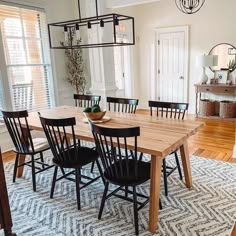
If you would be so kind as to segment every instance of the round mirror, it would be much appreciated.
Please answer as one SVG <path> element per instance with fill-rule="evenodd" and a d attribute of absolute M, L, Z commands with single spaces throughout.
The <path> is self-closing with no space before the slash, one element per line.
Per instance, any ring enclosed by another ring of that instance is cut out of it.
<path fill-rule="evenodd" d="M 214 72 L 220 70 L 228 70 L 231 72 L 235 70 L 236 68 L 236 49 L 233 45 L 226 43 L 222 43 L 215 46 L 210 50 L 209 55 L 218 55 L 218 64 L 219 65 L 210 67 L 210 69 Z"/>

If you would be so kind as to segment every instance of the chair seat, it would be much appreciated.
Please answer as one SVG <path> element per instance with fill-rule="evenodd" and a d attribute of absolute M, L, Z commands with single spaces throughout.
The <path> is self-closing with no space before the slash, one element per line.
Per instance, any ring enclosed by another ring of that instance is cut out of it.
<path fill-rule="evenodd" d="M 117 185 L 126 186 L 132 186 L 140 184 L 145 182 L 150 179 L 150 163 L 148 162 L 139 161 L 138 164 L 138 168 L 137 173 L 138 171 L 138 176 L 135 176 L 135 170 L 134 168 L 135 164 L 135 160 L 128 160 L 128 164 L 129 174 L 126 170 L 125 172 L 127 172 L 122 174 L 119 172 L 121 171 L 119 166 L 119 168 L 117 168 L 118 176 L 117 175 L 111 178 L 110 178 L 108 174 L 111 169 L 115 174 L 115 166 L 113 163 L 104 173 L 104 177 L 110 182 Z M 123 170 L 126 169 L 126 161 L 124 160 L 121 161 L 122 168 Z"/>
<path fill-rule="evenodd" d="M 45 138 L 33 138 L 32 141 L 33 141 L 34 149 L 35 152 L 39 152 L 45 150 L 45 149 L 49 149 L 49 145 L 47 139 Z M 29 150 L 30 151 L 32 151 L 31 147 Z"/>
<path fill-rule="evenodd" d="M 14 146 L 13 151 L 20 154 L 28 155 L 35 154 L 36 154 L 40 152 L 44 151 L 50 148 L 48 142 L 46 138 L 36 138 L 32 139 L 32 141 L 34 146 L 34 150 L 33 152 L 31 145 L 29 148 L 24 145 L 21 146 L 21 147 L 24 151 L 16 149 Z"/>
<path fill-rule="evenodd" d="M 88 164 L 94 161 L 98 158 L 98 154 L 96 150 L 85 147 L 79 147 L 78 149 L 77 147 L 77 152 L 75 152 L 75 148 L 72 148 L 64 152 L 61 156 L 57 158 L 53 158 L 53 163 L 58 166 L 65 168 L 78 168 Z M 71 158 L 66 158 L 69 157 Z"/>

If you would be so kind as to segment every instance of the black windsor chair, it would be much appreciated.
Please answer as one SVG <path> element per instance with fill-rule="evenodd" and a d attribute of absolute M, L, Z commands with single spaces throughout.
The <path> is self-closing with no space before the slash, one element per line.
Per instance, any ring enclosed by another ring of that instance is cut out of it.
<path fill-rule="evenodd" d="M 30 166 L 32 170 L 33 191 L 36 191 L 36 174 L 40 173 L 54 166 L 44 163 L 43 152 L 50 149 L 46 138 L 32 138 L 30 130 L 27 119 L 28 115 L 27 109 L 23 111 L 16 111 L 12 112 L 6 111 L 2 111 L 3 117 L 4 120 L 9 133 L 14 145 L 14 149 L 13 150 L 16 154 L 13 176 L 13 183 L 16 179 L 17 168 L 18 168 L 24 165 Z M 22 164 L 18 164 L 20 155 L 27 155 L 31 156 L 31 160 L 27 161 Z M 40 155 L 40 157 L 35 158 L 36 153 Z M 39 164 L 43 167 L 41 169 L 37 164 Z"/>
<path fill-rule="evenodd" d="M 99 169 L 101 171 L 99 163 L 97 162 L 98 154 L 96 150 L 86 147 L 80 146 L 79 142 L 75 136 L 74 126 L 76 125 L 76 121 L 74 117 L 70 118 L 60 119 L 50 119 L 44 118 L 40 116 L 40 120 L 52 151 L 53 155 L 53 163 L 55 167 L 51 190 L 50 198 L 53 198 L 55 186 L 56 182 L 64 178 L 65 178 L 76 183 L 77 207 L 79 211 L 81 209 L 80 196 L 80 190 L 84 188 L 100 178 L 100 176 L 93 178 L 81 174 L 81 168 L 86 165 L 95 161 L 96 161 Z M 62 176 L 57 179 L 58 170 L 59 166 L 62 172 Z M 65 174 L 64 168 L 74 169 Z M 86 183 L 82 182 L 81 178 L 88 180 Z M 75 174 L 75 179 L 68 176 Z M 68 138 L 68 131 L 71 134 Z M 82 184 L 82 186 L 79 185 Z"/>
<path fill-rule="evenodd" d="M 98 219 L 101 219 L 102 214 L 106 199 L 110 198 L 111 196 L 115 196 L 128 201 L 133 202 L 134 217 L 135 227 L 135 232 L 137 236 L 139 234 L 138 223 L 138 211 L 144 207 L 149 201 L 149 197 L 142 194 L 135 192 L 138 185 L 142 184 L 150 179 L 150 163 L 141 161 L 138 157 L 137 146 L 137 138 L 140 134 L 140 127 L 122 128 L 124 129 L 107 128 L 98 126 L 90 122 L 91 128 L 95 141 L 102 165 L 103 169 L 103 177 L 105 184 L 105 188 L 102 199 L 99 212 Z M 109 184 L 117 185 L 120 186 L 108 194 Z M 134 150 L 132 150 L 132 159 L 128 151 L 128 144 L 134 146 Z M 141 202 L 137 200 L 137 197 L 144 198 L 145 200 Z M 128 193 L 133 195 L 133 199 L 128 197 Z M 123 195 L 117 193 L 119 191 L 125 192 Z M 132 191 L 127 189 L 128 187 L 132 188 Z M 160 207 L 161 209 L 161 202 Z"/>
<path fill-rule="evenodd" d="M 149 101 L 150 113 L 151 117 L 153 113 L 153 108 L 156 108 L 156 112 L 157 116 L 160 116 L 164 118 L 177 119 L 184 119 L 186 112 L 188 109 L 188 103 L 179 103 L 169 102 L 153 101 Z M 176 166 L 174 167 L 167 166 L 165 157 L 163 160 L 162 167 L 164 181 L 165 195 L 168 196 L 168 190 L 167 177 L 171 175 L 177 168 L 178 170 L 180 179 L 182 180 L 182 173 L 179 161 L 177 152 L 179 151 L 177 150 L 176 150 L 169 154 L 174 154 L 175 156 Z"/>
<path fill-rule="evenodd" d="M 107 97 L 108 109 L 110 111 L 118 112 L 131 113 L 135 113 L 138 103 L 139 100 L 137 99 L 119 98 L 115 97 Z M 93 172 L 94 166 L 94 162 L 91 167 L 91 172 Z"/>

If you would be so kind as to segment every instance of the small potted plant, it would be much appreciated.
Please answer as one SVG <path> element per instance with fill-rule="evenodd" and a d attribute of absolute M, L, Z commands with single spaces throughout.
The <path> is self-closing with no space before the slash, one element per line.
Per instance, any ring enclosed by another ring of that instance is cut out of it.
<path fill-rule="evenodd" d="M 233 76 L 232 72 L 236 69 L 236 64 L 235 60 L 229 60 L 228 69 L 227 81 L 225 82 L 230 85 L 231 85 L 233 81 Z"/>

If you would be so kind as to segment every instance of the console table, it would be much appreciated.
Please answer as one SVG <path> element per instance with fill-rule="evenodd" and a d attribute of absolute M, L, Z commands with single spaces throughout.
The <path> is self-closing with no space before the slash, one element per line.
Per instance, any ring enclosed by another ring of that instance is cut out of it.
<path fill-rule="evenodd" d="M 0 229 L 3 229 L 6 236 L 16 236 L 16 234 L 12 233 L 12 221 L 10 209 L 9 204 L 8 195 L 6 185 L 5 177 L 4 173 L 2 157 L 1 152 L 1 148 L 0 151 Z"/>
<path fill-rule="evenodd" d="M 199 104 L 201 99 L 201 95 L 202 93 L 206 93 L 219 94 L 225 96 L 236 96 L 236 85 L 217 84 L 216 84 L 195 84 L 196 102 L 195 104 L 196 108 L 195 112 L 196 116 L 197 117 L 198 117 L 199 109 Z"/>

